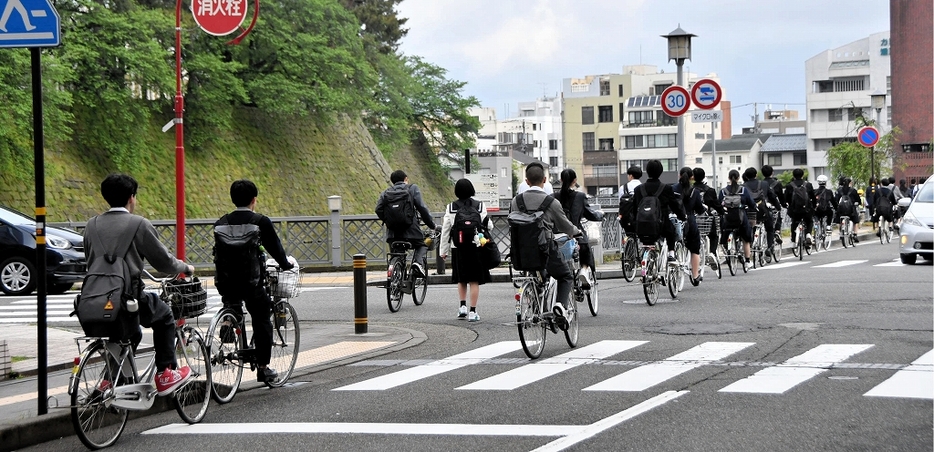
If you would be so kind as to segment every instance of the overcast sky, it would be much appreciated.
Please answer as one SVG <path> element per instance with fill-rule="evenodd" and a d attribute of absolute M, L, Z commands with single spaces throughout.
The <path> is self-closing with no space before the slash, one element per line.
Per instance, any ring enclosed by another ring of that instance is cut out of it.
<path fill-rule="evenodd" d="M 665 35 L 679 26 L 698 37 L 692 39 L 692 60 L 685 62 L 685 70 L 702 76 L 714 72 L 719 76 L 727 100 L 733 101 L 733 133 L 752 124 L 753 102 L 757 103 L 760 116 L 769 103 L 777 111 L 785 105 L 805 117 L 805 60 L 825 51 L 889 29 L 889 0 L 654 0 L 404 0 L 398 7 L 400 15 L 407 18 L 408 35 L 402 40 L 402 53 L 422 56 L 429 62 L 448 70 L 448 78 L 467 82 L 463 94 L 477 96 L 482 106 L 496 108 L 500 118 L 504 118 L 507 109 L 514 116 L 518 103 L 560 93 L 562 79 L 621 72 L 624 65 L 649 64 L 675 74 L 676 64 L 668 62 Z"/>

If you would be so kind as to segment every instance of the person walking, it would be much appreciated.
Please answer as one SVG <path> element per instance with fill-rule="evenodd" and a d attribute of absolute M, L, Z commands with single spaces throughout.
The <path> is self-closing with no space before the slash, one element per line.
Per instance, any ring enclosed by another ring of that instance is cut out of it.
<path fill-rule="evenodd" d="M 441 232 L 440 253 L 442 259 L 446 260 L 450 254 L 452 265 L 452 282 L 457 284 L 460 303 L 458 314 L 459 319 L 466 319 L 470 322 L 478 322 L 480 318 L 477 309 L 479 294 L 479 286 L 492 281 L 490 271 L 481 263 L 478 245 L 473 236 L 460 241 L 460 245 L 454 246 L 452 232 L 463 232 L 460 225 L 455 224 L 457 219 L 475 215 L 479 218 L 479 225 L 474 225 L 474 232 L 486 232 L 489 219 L 486 207 L 483 203 L 472 198 L 475 194 L 475 188 L 468 179 L 460 179 L 455 183 L 454 192 L 457 199 L 447 206 L 443 219 Z M 469 311 L 467 306 L 468 292 L 470 304 Z M 458 230 L 454 231 L 456 225 Z"/>

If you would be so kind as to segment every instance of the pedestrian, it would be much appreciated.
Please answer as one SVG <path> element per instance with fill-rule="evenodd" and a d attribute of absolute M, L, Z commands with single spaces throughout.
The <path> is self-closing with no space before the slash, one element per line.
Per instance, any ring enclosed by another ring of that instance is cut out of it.
<path fill-rule="evenodd" d="M 472 198 L 475 194 L 475 188 L 468 179 L 460 179 L 455 183 L 454 192 L 457 199 L 447 206 L 443 219 L 441 233 L 440 252 L 442 259 L 446 260 L 450 254 L 452 265 L 452 282 L 457 283 L 460 302 L 458 313 L 458 319 L 466 319 L 470 322 L 478 322 L 480 318 L 477 309 L 479 294 L 479 286 L 492 281 L 490 272 L 480 259 L 479 240 L 475 234 L 482 232 L 488 234 L 487 226 L 489 219 L 486 207 L 483 203 Z M 460 219 L 476 215 L 479 219 L 479 226 L 475 225 L 471 230 L 455 222 Z M 453 246 L 452 231 L 458 235 L 466 230 L 470 230 L 473 234 L 458 241 L 459 245 Z M 469 311 L 467 306 L 468 292 L 470 304 Z"/>

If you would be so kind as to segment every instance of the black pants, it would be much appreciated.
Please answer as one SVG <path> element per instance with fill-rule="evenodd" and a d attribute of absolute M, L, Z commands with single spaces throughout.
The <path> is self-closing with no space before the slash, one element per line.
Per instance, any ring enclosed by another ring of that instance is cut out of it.
<path fill-rule="evenodd" d="M 243 314 L 242 307 L 245 303 L 252 320 L 256 365 L 265 367 L 270 362 L 273 328 L 271 320 L 271 302 L 263 286 L 260 286 L 233 292 L 238 295 L 226 295 L 221 297 L 223 305 L 234 310 L 239 320 L 242 320 Z"/>
<path fill-rule="evenodd" d="M 419 263 L 427 274 L 428 270 L 427 261 L 428 246 L 425 243 L 424 239 L 392 239 L 387 242 L 391 245 L 394 242 L 407 242 L 411 244 L 413 249 L 413 253 L 412 264 Z"/>
<path fill-rule="evenodd" d="M 775 224 L 772 220 L 771 211 L 763 208 L 763 209 L 759 211 L 759 222 L 763 222 L 766 233 L 767 242 L 767 246 L 770 250 L 774 243 Z"/>
<path fill-rule="evenodd" d="M 813 217 L 811 213 L 808 213 L 799 215 L 795 214 L 789 214 L 791 219 L 791 226 L 792 242 L 797 240 L 795 233 L 798 225 L 803 221 L 805 226 L 804 225 L 804 230 L 805 234 L 809 234 L 813 229 Z"/>
<path fill-rule="evenodd" d="M 140 325 L 152 329 L 156 368 L 159 373 L 167 368 L 173 369 L 177 367 L 175 352 L 175 320 L 169 306 L 155 293 L 144 292 L 138 301 Z M 135 351 L 142 339 L 142 330 L 137 328 L 137 332 L 131 339 Z"/>
<path fill-rule="evenodd" d="M 566 307 L 569 300 L 570 291 L 573 285 L 573 275 L 568 267 L 560 255 L 557 246 L 552 246 L 550 252 L 546 269 L 549 276 L 557 279 L 557 286 L 556 301 Z"/>

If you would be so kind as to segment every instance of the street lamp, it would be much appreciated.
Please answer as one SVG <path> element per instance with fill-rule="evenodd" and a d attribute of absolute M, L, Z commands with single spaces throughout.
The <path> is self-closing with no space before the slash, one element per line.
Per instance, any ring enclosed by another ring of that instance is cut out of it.
<path fill-rule="evenodd" d="M 619 143 L 619 150 L 617 153 L 616 161 L 617 171 L 617 187 L 621 186 L 622 177 L 621 172 L 622 169 L 621 162 L 624 143 L 623 134 L 625 128 L 622 121 L 622 112 L 620 113 L 621 117 L 618 129 Z"/>
<path fill-rule="evenodd" d="M 683 68 L 684 60 L 691 60 L 691 38 L 697 36 L 680 29 L 680 23 L 678 27 L 667 35 L 661 35 L 668 40 L 668 60 L 675 60 L 677 68 L 677 85 L 684 87 L 683 78 Z M 677 141 L 678 151 L 678 168 L 683 167 L 685 163 L 684 142 L 684 115 L 678 117 Z"/>
<path fill-rule="evenodd" d="M 876 110 L 876 127 L 881 136 L 881 110 L 884 108 L 886 99 L 886 93 L 878 90 L 870 94 L 871 100 L 871 107 Z M 873 145 L 870 149 L 871 178 L 875 179 L 874 147 Z"/>

